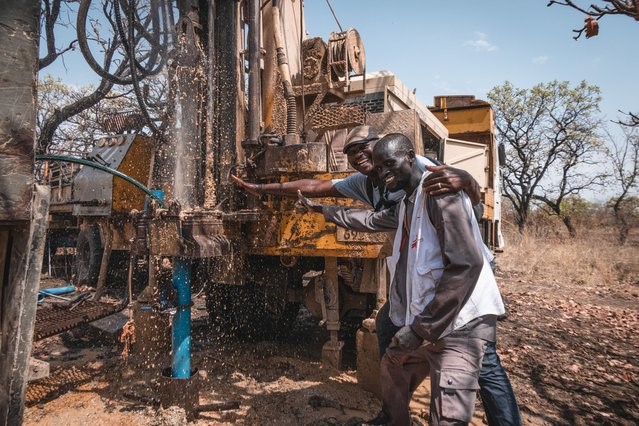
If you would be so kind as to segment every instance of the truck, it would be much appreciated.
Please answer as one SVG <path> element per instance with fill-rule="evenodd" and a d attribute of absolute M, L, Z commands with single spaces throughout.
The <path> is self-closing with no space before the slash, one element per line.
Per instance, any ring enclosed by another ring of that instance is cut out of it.
<path fill-rule="evenodd" d="M 328 40 L 305 36 L 302 2 L 290 0 L 229 2 L 215 0 L 180 7 L 172 45 L 167 49 L 169 90 L 165 131 L 158 133 L 123 128 L 98 140 L 87 159 L 40 157 L 52 164 L 47 174 L 53 193 L 50 223 L 49 265 L 54 265 L 56 256 L 74 253 L 65 275 L 95 287 L 97 301 L 116 280 L 128 288 L 132 298 L 119 306 L 132 305 L 142 351 L 161 351 L 145 333 L 173 333 L 173 378 L 190 378 L 190 358 L 180 352 L 189 338 L 191 289 L 204 288 L 212 330 L 247 337 L 277 337 L 290 330 L 302 305 L 328 329 L 329 337 L 322 350 L 322 360 L 339 368 L 344 344 L 339 335 L 341 321 L 348 317 L 368 318 L 386 301 L 387 279 L 384 248 L 388 235 L 350 232 L 325 221 L 322 215 L 295 212 L 294 200 L 276 196 L 249 197 L 231 182 L 231 173 L 255 183 L 282 182 L 303 178 L 336 179 L 352 174 L 341 148 L 350 129 L 366 123 L 382 134 L 400 131 L 412 141 L 417 154 L 436 156 L 444 163 L 467 169 L 481 185 L 485 209 L 481 220 L 486 244 L 497 251 L 504 246 L 500 231 L 499 150 L 495 147 L 493 111 L 488 103 L 469 96 L 437 96 L 433 106 L 427 106 L 390 71 L 366 72 L 364 43 L 355 28 L 332 32 Z M 175 287 L 173 326 L 169 328 L 143 327 L 158 320 L 168 302 L 167 287 Z M 354 205 L 350 199 L 324 199 L 329 204 Z"/>

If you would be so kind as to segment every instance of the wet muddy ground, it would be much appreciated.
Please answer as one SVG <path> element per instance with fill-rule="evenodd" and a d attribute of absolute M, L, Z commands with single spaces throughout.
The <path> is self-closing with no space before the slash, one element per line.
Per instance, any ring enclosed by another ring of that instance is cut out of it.
<path fill-rule="evenodd" d="M 639 365 L 637 328 L 639 312 L 637 282 L 630 281 L 613 286 L 593 288 L 581 283 L 558 281 L 533 282 L 515 273 L 500 273 L 500 282 L 508 307 L 508 317 L 499 323 L 498 351 L 513 383 L 526 425 L 576 425 L 609 424 L 632 425 L 639 423 Z M 198 376 L 201 383 L 200 405 L 234 401 L 240 408 L 223 411 L 201 412 L 194 423 L 217 425 L 233 424 L 348 425 L 376 415 L 381 405 L 374 396 L 358 387 L 355 376 L 354 325 L 345 328 L 342 335 L 346 341 L 343 369 L 339 372 L 320 363 L 321 348 L 328 335 L 312 317 L 302 311 L 296 326 L 286 340 L 242 342 L 229 338 L 221 338 L 210 331 L 202 295 L 194 306 L 193 341 L 193 365 L 199 368 Z M 36 343 L 33 356 L 51 362 L 52 376 L 29 384 L 24 421 L 26 425 L 103 424 L 177 425 L 186 423 L 184 413 L 176 409 L 161 409 L 156 391 L 160 365 L 151 369 L 137 365 L 134 357 L 124 361 L 121 356 L 122 344 L 112 337 L 86 326 Z M 420 389 L 412 405 L 417 420 L 427 418 L 427 389 Z M 478 400 L 475 424 L 482 424 L 483 414 Z M 167 356 L 157 364 L 169 364 Z"/>

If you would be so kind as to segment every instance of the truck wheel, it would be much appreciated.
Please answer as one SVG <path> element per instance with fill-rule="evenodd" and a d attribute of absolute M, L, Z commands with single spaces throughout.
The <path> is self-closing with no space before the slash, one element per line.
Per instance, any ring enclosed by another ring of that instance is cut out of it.
<path fill-rule="evenodd" d="M 76 273 L 75 283 L 78 285 L 84 285 L 95 286 L 98 279 L 103 250 L 100 237 L 99 226 L 93 225 L 79 232 L 76 243 L 76 255 L 75 259 Z"/>

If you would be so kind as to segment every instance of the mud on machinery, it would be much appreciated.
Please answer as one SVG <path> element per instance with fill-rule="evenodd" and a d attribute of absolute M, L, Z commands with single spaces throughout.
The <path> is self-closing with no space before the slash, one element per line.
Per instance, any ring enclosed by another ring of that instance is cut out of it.
<path fill-rule="evenodd" d="M 154 196 L 150 198 L 122 178 L 85 164 L 71 179 L 63 179 L 63 169 L 49 173 L 53 193 L 50 230 L 59 236 L 68 235 L 70 227 L 78 230 L 79 277 L 97 285 L 97 296 L 103 293 L 116 256 L 129 268 L 129 278 L 143 271 L 146 287 L 135 295 L 139 333 L 154 333 L 143 327 L 155 314 L 146 314 L 167 301 L 162 289 L 172 282 L 178 295 L 173 327 L 172 378 L 189 378 L 192 372 L 190 361 L 190 316 L 191 290 L 206 284 L 207 305 L 212 325 L 222 332 L 278 336 L 290 329 L 302 304 L 327 327 L 330 337 L 322 349 L 322 360 L 338 368 L 343 345 L 339 338 L 340 321 L 353 312 L 365 318 L 385 301 L 387 284 L 383 248 L 387 235 L 349 232 L 324 221 L 323 215 L 295 213 L 293 200 L 275 196 L 248 197 L 230 181 L 231 173 L 258 184 L 306 178 L 337 179 L 352 173 L 341 150 L 348 130 L 365 123 L 381 133 L 402 132 L 410 138 L 418 154 L 428 154 L 470 172 L 480 184 L 485 208 L 482 224 L 486 243 L 498 250 L 502 245 L 500 226 L 499 161 L 494 139 L 493 114 L 490 105 L 471 96 L 441 96 L 428 108 L 391 72 L 366 73 L 364 44 L 355 28 L 332 33 L 328 39 L 299 37 L 306 32 L 301 1 L 199 1 L 199 8 L 180 5 L 182 12 L 176 26 L 175 44 L 168 54 L 170 111 L 166 132 L 149 137 L 137 132 L 117 135 L 99 141 L 89 158 L 147 185 Z M 337 198 L 326 202 L 348 205 L 353 202 Z"/>

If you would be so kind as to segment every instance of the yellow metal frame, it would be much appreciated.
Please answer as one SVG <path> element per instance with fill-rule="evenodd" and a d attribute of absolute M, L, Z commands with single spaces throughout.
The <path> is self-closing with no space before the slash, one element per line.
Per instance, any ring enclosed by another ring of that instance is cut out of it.
<path fill-rule="evenodd" d="M 388 234 L 371 234 L 371 238 L 366 241 L 339 241 L 337 235 L 337 226 L 325 220 L 322 214 L 312 213 L 296 213 L 294 207 L 295 200 L 290 198 L 270 205 L 273 209 L 270 223 L 262 223 L 251 229 L 247 234 L 251 236 L 249 242 L 251 254 L 260 255 L 289 256 L 379 258 L 380 252 Z M 328 204 L 367 208 L 362 205 L 345 198 L 325 198 L 317 201 Z M 347 176 L 350 173 L 328 173 L 310 176 L 314 179 L 333 179 Z M 299 176 L 286 176 L 282 181 L 303 178 Z"/>

